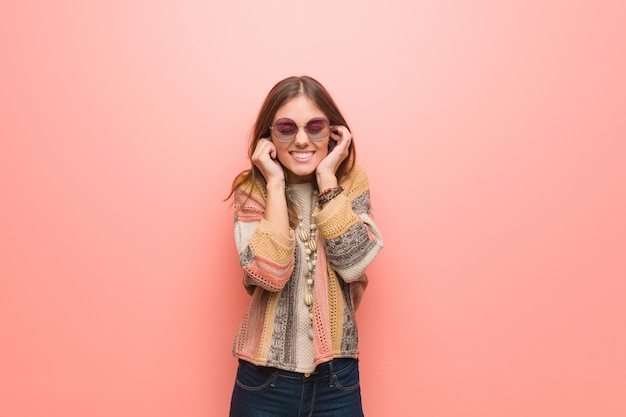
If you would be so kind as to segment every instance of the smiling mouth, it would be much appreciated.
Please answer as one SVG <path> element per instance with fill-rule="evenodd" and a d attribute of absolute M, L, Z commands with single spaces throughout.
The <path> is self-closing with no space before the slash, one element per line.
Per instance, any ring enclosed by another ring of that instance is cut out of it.
<path fill-rule="evenodd" d="M 314 153 L 315 152 L 292 152 L 291 154 L 295 159 L 300 160 L 305 160 L 310 158 Z"/>

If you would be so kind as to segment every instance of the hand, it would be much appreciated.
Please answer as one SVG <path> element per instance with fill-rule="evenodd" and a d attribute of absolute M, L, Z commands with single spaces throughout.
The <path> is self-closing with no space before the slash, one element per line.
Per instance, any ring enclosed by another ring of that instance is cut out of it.
<path fill-rule="evenodd" d="M 257 167 L 266 180 L 266 183 L 282 181 L 284 184 L 284 172 L 282 166 L 277 159 L 277 153 L 275 145 L 271 141 L 266 138 L 262 138 L 258 142 L 254 152 L 251 158 L 252 163 Z"/>
<path fill-rule="evenodd" d="M 316 170 L 316 174 L 318 179 L 318 186 L 323 187 L 320 183 L 322 179 L 326 179 L 331 176 L 335 177 L 337 171 L 340 165 L 349 155 L 349 148 L 352 138 L 350 131 L 344 126 L 334 126 L 332 127 L 329 140 L 337 142 L 334 147 L 322 161 L 321 161 Z M 336 186 L 336 184 L 331 184 L 328 186 Z"/>

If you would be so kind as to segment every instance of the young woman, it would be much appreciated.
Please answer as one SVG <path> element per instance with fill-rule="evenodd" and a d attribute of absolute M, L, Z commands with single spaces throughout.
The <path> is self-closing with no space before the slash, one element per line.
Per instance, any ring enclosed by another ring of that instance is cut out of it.
<path fill-rule="evenodd" d="M 332 98 L 322 85 L 309 76 L 285 78 L 274 86 L 264 101 L 253 129 L 249 150 L 252 166 L 234 179 L 231 194 L 234 200 L 235 240 L 244 274 L 243 285 L 252 298 L 236 335 L 233 353 L 240 360 L 231 402 L 230 417 L 286 416 L 349 417 L 363 416 L 357 356 L 358 338 L 355 313 L 367 284 L 366 267 L 371 263 L 383 246 L 381 235 L 370 216 L 370 195 L 366 173 L 355 161 L 355 147 L 349 127 Z"/>

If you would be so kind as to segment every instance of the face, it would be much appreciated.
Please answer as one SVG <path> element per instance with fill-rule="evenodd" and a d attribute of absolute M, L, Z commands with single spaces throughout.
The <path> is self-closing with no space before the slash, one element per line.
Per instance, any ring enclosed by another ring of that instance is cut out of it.
<path fill-rule="evenodd" d="M 274 127 L 271 131 L 271 139 L 277 150 L 277 158 L 286 169 L 288 183 L 296 183 L 313 182 L 316 169 L 319 164 L 328 154 L 329 136 L 330 132 L 328 128 L 321 132 L 329 131 L 325 135 L 319 136 L 315 120 L 310 123 L 308 134 L 304 127 L 311 120 L 317 118 L 326 118 L 325 114 L 308 98 L 304 96 L 298 96 L 288 101 L 276 111 L 272 124 L 281 119 L 291 119 L 299 126 L 294 138 L 288 142 L 277 139 L 279 135 Z"/>

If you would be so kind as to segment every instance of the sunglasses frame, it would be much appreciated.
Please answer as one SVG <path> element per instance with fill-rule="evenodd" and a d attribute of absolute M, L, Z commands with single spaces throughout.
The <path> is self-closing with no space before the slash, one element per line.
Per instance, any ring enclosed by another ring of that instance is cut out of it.
<path fill-rule="evenodd" d="M 298 128 L 292 137 L 284 138 L 279 137 L 279 134 L 282 135 L 282 133 L 275 134 L 277 140 L 284 142 L 290 142 L 294 140 L 298 133 L 300 128 L 303 128 L 309 139 L 315 141 L 320 141 L 324 139 L 327 135 L 326 134 L 322 137 L 318 139 L 312 137 L 307 128 L 312 121 L 320 120 L 324 120 L 328 126 L 329 134 L 334 125 L 331 125 L 329 120 L 324 117 L 314 117 L 306 122 L 305 124 L 298 124 L 293 120 L 289 118 L 281 118 L 277 120 L 274 124 L 269 127 L 270 130 L 274 130 L 277 123 L 282 120 L 289 120 Z"/>

